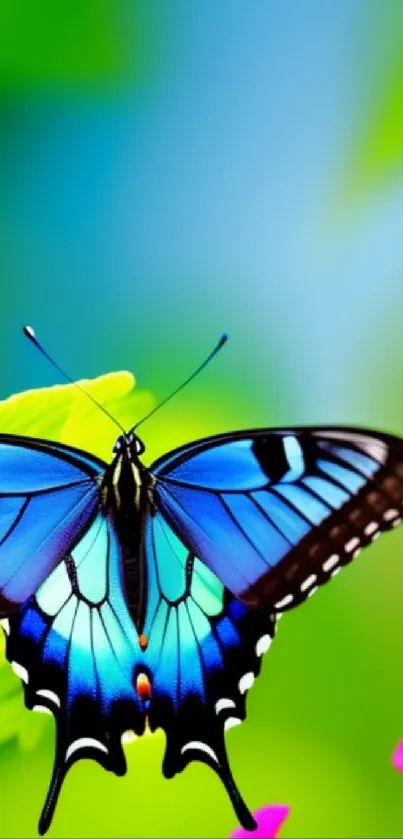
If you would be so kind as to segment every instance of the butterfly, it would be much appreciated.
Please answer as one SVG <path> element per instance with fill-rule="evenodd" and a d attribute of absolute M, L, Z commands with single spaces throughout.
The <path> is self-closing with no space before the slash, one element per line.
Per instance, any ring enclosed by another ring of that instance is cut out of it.
<path fill-rule="evenodd" d="M 369 430 L 339 427 L 260 429 L 218 435 L 183 445 L 147 467 L 141 462 L 145 447 L 137 432 L 138 424 L 117 438 L 109 464 L 87 452 L 57 442 L 0 433 L 0 620 L 6 636 L 6 656 L 23 683 L 26 707 L 52 713 L 57 723 L 53 773 L 38 828 L 41 835 L 49 828 L 65 775 L 76 761 L 89 757 L 119 776 L 127 771 L 123 746 L 128 731 L 136 735 L 162 728 L 167 736 L 163 772 L 169 779 L 195 759 L 206 763 L 220 776 L 240 823 L 251 831 L 256 824 L 233 779 L 225 748 L 225 731 L 246 718 L 246 697 L 274 637 L 278 617 L 307 599 L 373 540 L 402 521 L 403 481 L 403 441 L 397 437 Z"/>

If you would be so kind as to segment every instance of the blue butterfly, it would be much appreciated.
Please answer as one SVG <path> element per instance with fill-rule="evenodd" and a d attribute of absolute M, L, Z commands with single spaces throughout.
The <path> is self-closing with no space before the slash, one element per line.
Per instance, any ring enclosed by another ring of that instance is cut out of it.
<path fill-rule="evenodd" d="M 0 614 L 6 637 L 6 656 L 24 683 L 26 707 L 50 711 L 58 724 L 53 774 L 38 829 L 42 835 L 49 827 L 66 772 L 80 758 L 92 758 L 119 776 L 127 771 L 122 742 L 127 731 L 140 735 L 161 727 L 167 735 L 163 774 L 170 778 L 196 759 L 208 764 L 223 781 L 240 823 L 251 831 L 256 825 L 233 780 L 225 749 L 225 730 L 245 718 L 245 699 L 274 636 L 277 616 L 308 598 L 382 532 L 401 522 L 403 491 L 403 442 L 399 438 L 371 431 L 337 428 L 261 429 L 215 436 L 182 446 L 157 460 L 148 470 L 140 460 L 145 447 L 135 431 L 139 424 L 116 440 L 110 465 L 81 450 L 49 441 L 5 434 L 0 435 Z"/>

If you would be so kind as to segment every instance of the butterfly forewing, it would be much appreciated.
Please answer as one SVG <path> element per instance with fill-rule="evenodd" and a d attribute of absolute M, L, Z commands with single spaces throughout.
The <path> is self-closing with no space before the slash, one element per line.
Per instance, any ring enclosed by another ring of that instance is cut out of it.
<path fill-rule="evenodd" d="M 13 611 L 31 595 L 68 551 L 73 543 L 86 528 L 99 505 L 97 477 L 101 474 L 105 464 L 85 453 L 56 443 L 9 435 L 0 435 L 0 615 L 4 617 Z"/>
<path fill-rule="evenodd" d="M 158 477 L 157 497 L 161 507 L 177 532 L 236 596 L 252 607 L 265 605 L 270 609 L 282 611 L 303 601 L 351 560 L 382 531 L 396 526 L 401 521 L 403 493 L 403 445 L 399 438 L 358 429 L 325 428 L 319 429 L 261 430 L 217 437 L 186 446 L 156 463 L 153 470 Z"/>

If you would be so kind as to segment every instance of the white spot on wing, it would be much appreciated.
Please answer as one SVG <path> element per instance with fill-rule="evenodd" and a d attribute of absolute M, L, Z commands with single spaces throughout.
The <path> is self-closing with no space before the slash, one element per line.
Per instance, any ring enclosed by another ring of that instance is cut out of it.
<path fill-rule="evenodd" d="M 86 737 L 77 740 L 72 743 L 67 750 L 65 758 L 66 763 L 75 752 L 84 748 L 89 747 L 97 749 L 107 754 L 108 754 L 108 750 L 105 745 L 100 742 L 94 738 Z"/>
<path fill-rule="evenodd" d="M 257 641 L 255 649 L 256 655 L 258 657 L 260 657 L 269 650 L 273 640 L 269 634 L 265 634 Z"/>
<path fill-rule="evenodd" d="M 339 563 L 339 556 L 335 554 L 333 554 L 323 563 L 322 568 L 325 572 L 326 572 L 330 571 L 333 567 Z"/>
<path fill-rule="evenodd" d="M 345 549 L 347 552 L 351 552 L 358 548 L 360 544 L 360 541 L 358 537 L 352 537 L 345 545 Z"/>
<path fill-rule="evenodd" d="M 243 694 L 252 687 L 255 680 L 254 674 L 250 671 L 242 676 L 239 682 L 239 693 Z"/>
<path fill-rule="evenodd" d="M 35 704 L 37 705 L 34 705 L 32 710 L 36 712 L 44 713 L 52 716 L 52 711 L 51 713 L 50 709 L 43 705 Z"/>
<path fill-rule="evenodd" d="M 7 618 L 5 618 L 1 620 L 0 623 L 4 631 L 7 636 L 10 634 L 10 626 L 9 619 Z"/>
<path fill-rule="evenodd" d="M 318 590 L 318 586 L 314 586 L 308 593 L 308 597 L 310 597 L 314 595 L 317 591 Z"/>
<path fill-rule="evenodd" d="M 190 741 L 181 748 L 181 754 L 183 754 L 187 751 L 193 749 L 204 752 L 210 756 L 218 765 L 219 761 L 216 754 L 212 748 L 207 744 L 201 741 Z"/>
<path fill-rule="evenodd" d="M 364 531 L 366 535 L 370 536 L 374 534 L 378 531 L 379 531 L 379 526 L 377 522 L 373 521 L 366 526 Z"/>
<path fill-rule="evenodd" d="M 14 672 L 23 682 L 27 684 L 29 680 L 29 678 L 28 671 L 21 665 L 17 662 L 12 660 L 11 665 L 11 666 Z"/>
<path fill-rule="evenodd" d="M 41 689 L 36 692 L 37 697 L 38 696 L 43 696 L 43 697 L 48 699 L 58 707 L 60 708 L 61 705 L 59 697 L 52 691 L 45 689 Z"/>
<path fill-rule="evenodd" d="M 237 717 L 232 716 L 227 718 L 224 724 L 224 729 L 225 731 L 230 729 L 241 724 L 241 720 Z"/>
<path fill-rule="evenodd" d="M 216 702 L 215 709 L 217 716 L 222 710 L 226 709 L 235 708 L 236 706 L 235 702 L 229 698 L 221 698 Z"/>
<path fill-rule="evenodd" d="M 293 596 L 292 594 L 288 594 L 283 598 L 275 603 L 274 606 L 276 608 L 281 608 L 290 604 L 293 600 Z"/>
<path fill-rule="evenodd" d="M 389 509 L 384 512 L 383 517 L 385 521 L 390 521 L 395 518 L 399 515 L 399 511 L 396 509 L 391 508 L 393 509 Z"/>
<path fill-rule="evenodd" d="M 303 582 L 300 587 L 301 591 L 303 592 L 310 588 L 316 581 L 317 580 L 317 576 L 316 574 L 312 574 L 306 578 Z"/>
<path fill-rule="evenodd" d="M 341 567 L 340 566 L 336 568 L 331 572 L 331 577 L 333 577 L 337 575 L 341 571 Z"/>

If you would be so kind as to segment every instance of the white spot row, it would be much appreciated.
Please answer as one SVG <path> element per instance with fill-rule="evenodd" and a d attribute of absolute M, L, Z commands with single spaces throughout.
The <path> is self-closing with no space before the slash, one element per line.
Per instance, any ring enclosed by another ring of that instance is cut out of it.
<path fill-rule="evenodd" d="M 317 574 L 311 574 L 301 583 L 300 588 L 301 592 L 308 592 L 308 597 L 310 597 L 318 590 L 318 586 L 314 585 L 317 580 Z M 322 567 L 323 571 L 327 573 L 331 571 L 334 567 L 338 565 L 340 558 L 337 554 L 333 554 L 328 559 L 324 561 Z M 294 599 L 293 594 L 287 594 L 286 596 L 274 604 L 275 608 L 282 608 L 292 603 Z M 351 549 L 359 545 L 359 541 L 355 536 L 345 547 Z M 356 552 L 354 556 L 358 553 Z"/>
<path fill-rule="evenodd" d="M 268 651 L 272 643 L 273 639 L 268 633 L 260 637 L 256 643 L 255 650 L 257 657 L 261 657 L 264 653 Z M 238 685 L 239 693 L 244 694 L 253 686 L 255 679 L 254 673 L 250 670 L 240 678 Z M 222 697 L 216 702 L 215 707 L 216 714 L 219 715 L 222 711 L 236 709 L 236 703 L 228 697 Z M 224 731 L 241 724 L 241 718 L 233 716 L 228 716 L 224 723 Z M 202 744 L 198 741 L 193 741 L 182 748 L 182 753 L 189 748 L 209 749 L 208 754 L 212 756 L 210 748 L 206 744 Z"/>
<path fill-rule="evenodd" d="M 217 715 L 223 710 L 231 709 L 236 708 L 236 703 L 232 699 L 224 697 L 217 701 L 215 708 Z M 224 723 L 224 730 L 227 730 L 231 728 L 241 724 L 241 719 L 237 717 L 233 716 L 228 716 Z"/>

